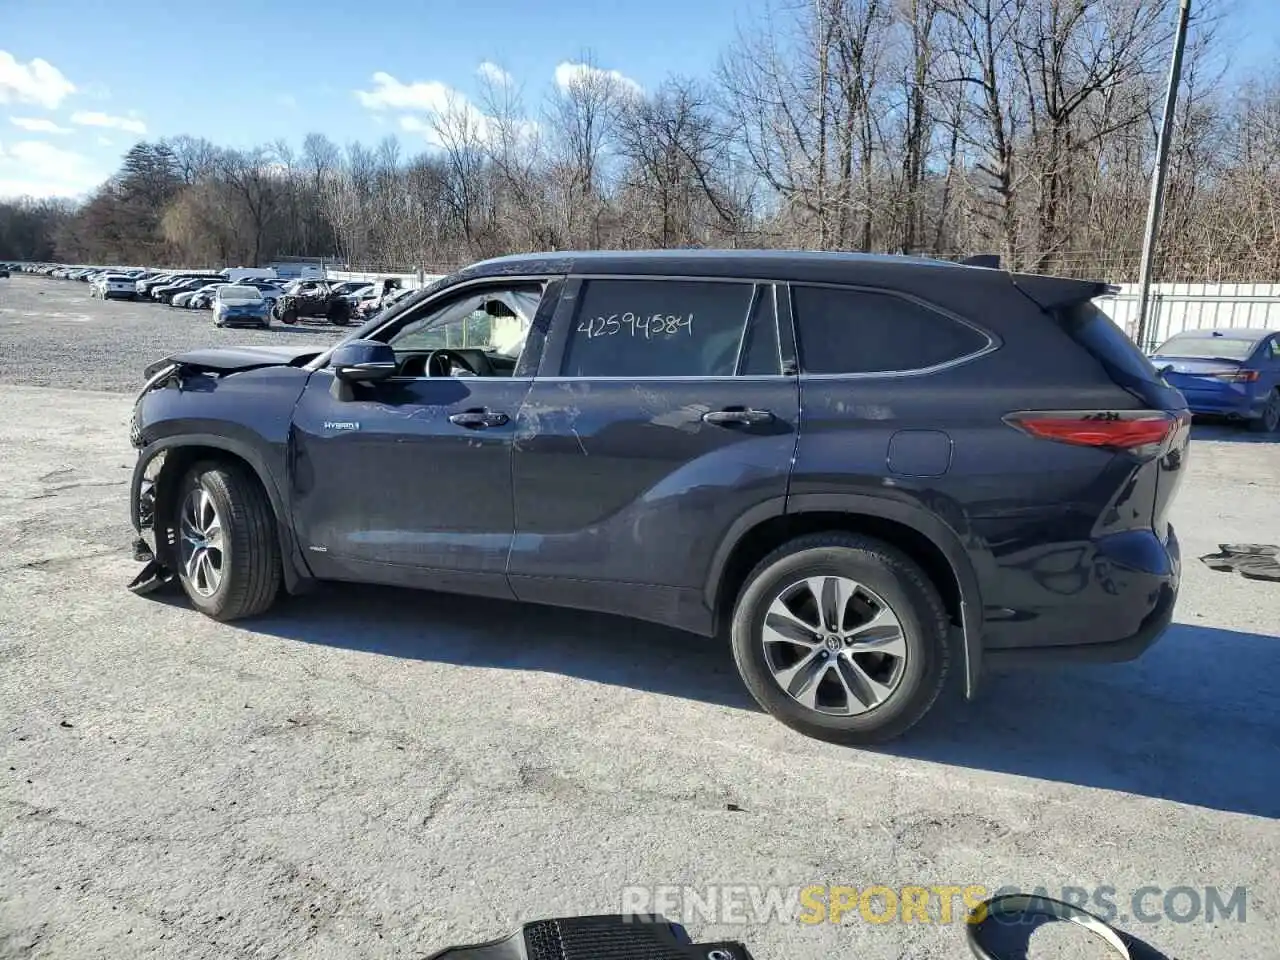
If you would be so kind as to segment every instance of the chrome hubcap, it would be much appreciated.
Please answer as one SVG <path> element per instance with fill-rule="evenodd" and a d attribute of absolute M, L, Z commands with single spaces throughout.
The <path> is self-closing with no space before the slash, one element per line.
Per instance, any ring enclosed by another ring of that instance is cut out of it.
<path fill-rule="evenodd" d="M 203 487 L 197 487 L 190 492 L 185 500 L 180 514 L 179 551 L 185 581 L 201 596 L 209 596 L 216 592 L 222 580 L 224 563 L 223 534 L 221 520 L 212 498 Z"/>
<path fill-rule="evenodd" d="M 844 577 L 822 575 L 797 582 L 780 591 L 768 608 L 762 632 L 765 660 L 776 682 L 790 696 L 808 709 L 836 716 L 859 715 L 885 702 L 901 683 L 908 655 L 902 624 L 890 606 L 868 587 Z"/>

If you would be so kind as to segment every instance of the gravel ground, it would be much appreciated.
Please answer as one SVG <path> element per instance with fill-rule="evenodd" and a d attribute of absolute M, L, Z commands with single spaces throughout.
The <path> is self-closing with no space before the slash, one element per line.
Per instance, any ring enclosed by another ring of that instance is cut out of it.
<path fill-rule="evenodd" d="M 0 957 L 401 958 L 507 933 L 529 918 L 620 910 L 629 885 L 772 885 L 847 884 L 1113 887 L 1121 915 L 1142 887 L 1247 888 L 1245 921 L 1121 923 L 1171 959 L 1273 960 L 1280 932 L 1280 635 L 1280 586 L 1210 571 L 1195 559 L 1227 541 L 1279 542 L 1280 446 L 1233 430 L 1198 430 L 1175 515 L 1188 563 L 1175 628 L 1136 664 L 990 676 L 976 704 L 948 703 L 908 740 L 876 753 L 807 741 L 752 708 L 720 645 L 616 618 L 386 589 L 342 587 L 286 602 L 262 619 L 226 626 L 198 616 L 177 598 L 139 599 L 123 588 L 139 567 L 127 557 L 128 396 L 28 385 L 70 381 L 132 389 L 140 366 L 158 352 L 225 339 L 203 317 L 81 299 L 23 280 L 0 288 L 0 450 L 0 844 Z M 758 960 L 955 960 L 968 954 L 957 924 L 806 923 L 759 916 L 707 920 L 689 905 L 676 910 L 699 939 L 743 938 Z M 1032 959 L 1106 957 L 1056 925 L 1033 935 Z M 87 317 L 14 318 L 21 297 L 44 290 L 51 312 Z"/>
<path fill-rule="evenodd" d="M 175 352 L 216 345 L 294 342 L 329 344 L 351 331 L 319 321 L 302 323 L 290 328 L 276 323 L 269 331 L 242 328 L 220 329 L 213 326 L 211 312 L 173 308 L 151 302 L 101 301 L 90 297 L 89 284 L 18 274 L 7 280 L 0 279 L 0 382 L 124 392 L 138 390 L 143 368 L 151 361 Z"/>

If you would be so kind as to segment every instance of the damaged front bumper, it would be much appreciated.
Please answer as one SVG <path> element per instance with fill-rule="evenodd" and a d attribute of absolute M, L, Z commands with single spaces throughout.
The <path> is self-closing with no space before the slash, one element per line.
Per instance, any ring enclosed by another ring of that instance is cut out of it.
<path fill-rule="evenodd" d="M 131 522 L 138 535 L 133 541 L 132 550 L 134 559 L 146 565 L 128 586 L 131 591 L 142 596 L 174 583 L 174 572 L 165 565 L 159 548 L 156 530 L 156 502 L 157 484 L 166 454 L 163 450 L 148 458 L 141 454 L 135 467 L 131 485 Z"/>

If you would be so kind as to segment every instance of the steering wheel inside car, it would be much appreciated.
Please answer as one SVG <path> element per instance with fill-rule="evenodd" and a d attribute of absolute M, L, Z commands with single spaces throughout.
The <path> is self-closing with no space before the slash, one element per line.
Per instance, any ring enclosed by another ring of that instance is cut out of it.
<path fill-rule="evenodd" d="M 427 356 L 425 364 L 425 372 L 427 377 L 439 377 L 456 376 L 458 370 L 464 371 L 463 375 L 474 376 L 480 375 L 471 362 L 464 356 L 458 352 L 450 349 L 437 349 Z"/>

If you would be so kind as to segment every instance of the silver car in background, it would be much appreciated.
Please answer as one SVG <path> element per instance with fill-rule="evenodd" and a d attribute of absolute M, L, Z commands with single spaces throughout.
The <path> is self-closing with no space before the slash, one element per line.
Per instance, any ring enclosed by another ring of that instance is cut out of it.
<path fill-rule="evenodd" d="M 212 305 L 215 326 L 220 327 L 245 325 L 266 328 L 270 326 L 270 305 L 259 290 L 253 286 L 238 284 L 223 284 L 218 287 L 214 293 Z"/>

